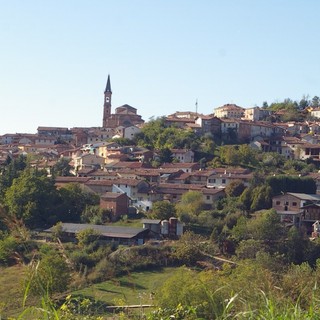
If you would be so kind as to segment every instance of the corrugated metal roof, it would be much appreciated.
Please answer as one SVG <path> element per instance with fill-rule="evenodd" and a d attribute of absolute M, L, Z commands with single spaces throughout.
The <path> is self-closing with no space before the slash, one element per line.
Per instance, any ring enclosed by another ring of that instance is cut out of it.
<path fill-rule="evenodd" d="M 93 229 L 98 232 L 103 236 L 107 237 L 120 238 L 132 238 L 138 235 L 142 232 L 146 232 L 147 230 L 148 229 L 140 228 L 125 227 L 117 226 L 110 226 L 100 225 L 86 224 L 64 223 L 62 223 L 62 232 L 73 233 L 75 234 L 83 230 L 89 229 Z M 44 231 L 52 232 L 53 227 L 46 230 Z"/>
<path fill-rule="evenodd" d="M 142 219 L 141 222 L 147 224 L 160 224 L 161 220 L 159 219 Z"/>
<path fill-rule="evenodd" d="M 320 199 L 320 195 L 314 194 L 297 193 L 292 193 L 288 192 L 287 194 L 294 196 L 302 200 L 319 201 Z"/>

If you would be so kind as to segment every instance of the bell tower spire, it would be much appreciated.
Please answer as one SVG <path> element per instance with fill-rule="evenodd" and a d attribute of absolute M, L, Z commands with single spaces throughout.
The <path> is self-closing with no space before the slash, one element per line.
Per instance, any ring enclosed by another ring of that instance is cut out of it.
<path fill-rule="evenodd" d="M 109 116 L 110 118 L 111 110 L 111 101 L 112 93 L 111 88 L 110 75 L 108 75 L 108 77 L 106 87 L 104 93 L 104 97 L 103 116 L 103 122 L 102 126 L 105 127 L 107 127 L 107 123 Z"/>

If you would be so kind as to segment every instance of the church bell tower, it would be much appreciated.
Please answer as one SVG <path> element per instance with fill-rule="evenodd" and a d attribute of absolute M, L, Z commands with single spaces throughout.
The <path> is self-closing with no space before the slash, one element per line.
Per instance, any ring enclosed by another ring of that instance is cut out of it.
<path fill-rule="evenodd" d="M 110 80 L 110 75 L 108 75 L 108 77 L 105 91 L 104 92 L 104 98 L 103 117 L 103 122 L 102 126 L 105 127 L 107 127 L 107 123 L 111 113 L 111 100 L 112 94 Z"/>

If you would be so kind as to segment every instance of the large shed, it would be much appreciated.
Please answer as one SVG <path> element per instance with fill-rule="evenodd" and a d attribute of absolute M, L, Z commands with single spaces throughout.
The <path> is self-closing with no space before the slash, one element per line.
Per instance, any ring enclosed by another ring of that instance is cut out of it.
<path fill-rule="evenodd" d="M 62 223 L 62 231 L 66 236 L 70 237 L 75 238 L 76 234 L 84 230 L 89 229 L 93 229 L 101 235 L 101 239 L 114 242 L 123 244 L 132 245 L 142 244 L 149 239 L 150 230 L 148 229 L 128 227 L 100 225 L 88 224 Z M 44 231 L 53 232 L 54 226 Z"/>

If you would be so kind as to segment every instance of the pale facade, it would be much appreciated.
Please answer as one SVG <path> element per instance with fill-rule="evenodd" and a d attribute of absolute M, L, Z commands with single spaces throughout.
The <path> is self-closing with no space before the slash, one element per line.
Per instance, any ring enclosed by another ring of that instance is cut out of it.
<path fill-rule="evenodd" d="M 215 116 L 219 118 L 223 118 L 240 119 L 244 116 L 244 113 L 245 109 L 234 104 L 227 104 L 225 105 L 215 109 Z"/>
<path fill-rule="evenodd" d="M 79 157 L 75 157 L 73 160 L 75 170 L 79 170 L 90 167 L 103 167 L 103 166 L 105 162 L 105 158 L 99 156 L 94 154 L 84 154 Z"/>

